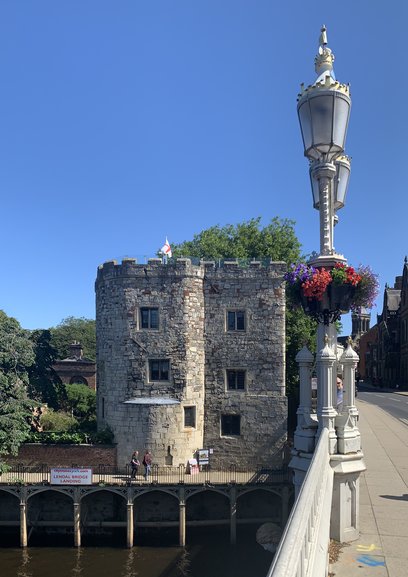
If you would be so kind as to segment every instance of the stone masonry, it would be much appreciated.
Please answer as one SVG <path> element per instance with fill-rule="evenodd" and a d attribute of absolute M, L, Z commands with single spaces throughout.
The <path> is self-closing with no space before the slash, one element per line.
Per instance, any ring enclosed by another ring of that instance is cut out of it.
<path fill-rule="evenodd" d="M 160 465 L 185 465 L 198 449 L 209 448 L 212 466 L 228 466 L 279 465 L 286 436 L 287 401 L 285 395 L 285 314 L 284 263 L 271 263 L 267 267 L 255 262 L 243 268 L 232 262 L 217 266 L 211 261 L 192 266 L 190 259 L 179 259 L 174 263 L 163 265 L 160 259 L 150 259 L 147 265 L 139 265 L 132 259 L 125 259 L 118 265 L 114 260 L 99 266 L 96 284 L 96 312 L 98 387 L 97 394 L 98 427 L 110 426 L 114 432 L 118 451 L 118 466 L 126 464 L 135 448 L 142 454 L 146 448 L 152 452 L 154 462 Z"/>

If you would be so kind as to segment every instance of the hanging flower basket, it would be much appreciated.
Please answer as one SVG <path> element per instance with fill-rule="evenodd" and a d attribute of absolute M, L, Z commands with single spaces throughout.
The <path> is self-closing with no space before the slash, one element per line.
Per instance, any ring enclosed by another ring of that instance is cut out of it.
<path fill-rule="evenodd" d="M 332 323 L 339 319 L 341 315 L 352 310 L 356 311 L 362 308 L 371 308 L 378 293 L 378 277 L 367 267 L 360 267 L 356 270 L 342 263 L 338 263 L 330 270 L 312 267 L 302 263 L 298 265 L 291 265 L 291 270 L 285 275 L 285 279 L 288 283 L 288 292 L 292 294 L 292 299 L 300 304 L 305 312 L 317 321 L 326 324 Z"/>

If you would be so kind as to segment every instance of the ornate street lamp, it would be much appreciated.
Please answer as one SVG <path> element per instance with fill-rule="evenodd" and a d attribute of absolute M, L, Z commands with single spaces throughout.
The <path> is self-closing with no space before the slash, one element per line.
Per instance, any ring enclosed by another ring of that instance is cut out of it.
<path fill-rule="evenodd" d="M 333 229 L 338 219 L 336 212 L 344 206 L 350 173 L 350 159 L 344 153 L 345 144 L 351 105 L 349 86 L 336 81 L 333 71 L 334 54 L 327 46 L 326 28 L 322 26 L 319 42 L 319 52 L 315 59 L 315 69 L 318 76 L 314 83 L 306 88 L 302 85 L 297 107 L 304 147 L 304 153 L 310 163 L 309 173 L 311 181 L 314 206 L 320 213 L 320 254 L 313 257 L 303 271 L 306 276 L 299 288 L 304 310 L 317 321 L 317 350 L 315 362 L 317 378 L 317 415 L 311 414 L 311 371 L 314 358 L 306 348 L 296 357 L 300 367 L 300 397 L 301 405 L 298 410 L 298 424 L 295 432 L 293 458 L 290 465 L 293 470 L 297 492 L 308 468 L 313 450 L 313 433 L 316 429 L 316 440 L 324 429 L 328 431 L 328 448 L 334 473 L 330 525 L 330 536 L 340 541 L 349 541 L 358 538 L 358 508 L 359 474 L 365 469 L 357 423 L 358 413 L 354 403 L 354 379 L 358 358 L 350 344 L 341 357 L 338 350 L 336 322 L 341 314 L 349 310 L 355 285 L 348 282 L 336 282 L 335 268 L 345 270 L 346 259 L 335 252 L 333 244 Z M 337 373 L 341 368 L 344 376 L 344 403 L 337 403 Z"/>
<path fill-rule="evenodd" d="M 325 25 L 321 30 L 319 52 L 315 59 L 315 69 L 318 76 L 313 85 L 306 87 L 302 85 L 297 107 L 304 147 L 304 153 L 310 162 L 310 173 L 314 207 L 318 209 L 320 214 L 320 254 L 313 263 L 320 266 L 331 265 L 335 262 L 346 260 L 340 255 L 336 255 L 333 244 L 333 232 L 335 217 L 335 211 L 343 207 L 350 173 L 350 159 L 344 155 L 344 150 L 351 105 L 349 86 L 336 81 L 333 70 L 334 55 L 327 45 L 327 35 Z"/>

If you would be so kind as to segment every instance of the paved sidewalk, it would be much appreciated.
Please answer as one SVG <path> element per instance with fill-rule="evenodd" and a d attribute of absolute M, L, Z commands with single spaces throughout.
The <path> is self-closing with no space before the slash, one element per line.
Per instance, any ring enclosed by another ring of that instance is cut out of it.
<path fill-rule="evenodd" d="M 362 437 L 362 448 L 367 469 L 360 479 L 360 538 L 344 547 L 339 556 L 338 561 L 331 565 L 330 572 L 337 577 L 401 577 L 408 576 L 408 426 L 379 408 L 358 399 L 357 404 L 360 414 L 359 426 Z"/>

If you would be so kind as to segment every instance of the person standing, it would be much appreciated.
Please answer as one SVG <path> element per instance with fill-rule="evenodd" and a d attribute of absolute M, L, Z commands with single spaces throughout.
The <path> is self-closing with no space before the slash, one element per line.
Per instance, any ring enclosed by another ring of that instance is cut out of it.
<path fill-rule="evenodd" d="M 152 457 L 150 451 L 146 450 L 143 460 L 143 464 L 145 468 L 145 472 L 144 475 L 146 481 L 151 473 Z"/>
<path fill-rule="evenodd" d="M 138 458 L 138 451 L 134 451 L 132 455 L 130 464 L 131 466 L 131 479 L 137 478 L 136 477 L 140 464 L 140 462 Z"/>

